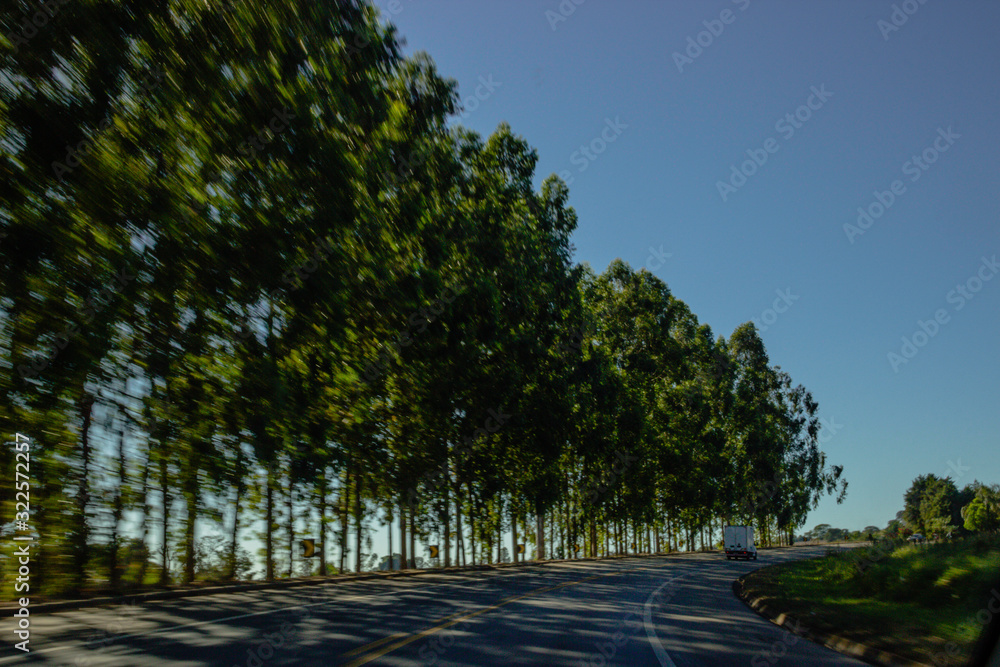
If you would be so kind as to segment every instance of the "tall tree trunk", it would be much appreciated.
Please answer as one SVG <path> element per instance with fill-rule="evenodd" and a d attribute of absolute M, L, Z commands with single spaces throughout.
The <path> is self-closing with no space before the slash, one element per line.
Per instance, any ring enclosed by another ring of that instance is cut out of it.
<path fill-rule="evenodd" d="M 455 492 L 456 528 L 456 565 L 466 566 L 465 540 L 463 531 L 461 501 L 460 486 L 457 486 Z"/>
<path fill-rule="evenodd" d="M 527 548 L 531 532 L 527 511 L 522 517 L 522 532 L 521 530 L 522 539 L 524 539 L 525 551 L 522 555 L 522 561 L 528 561 L 527 552 Z M 536 544 L 536 550 L 537 548 L 537 542 Z"/>
<path fill-rule="evenodd" d="M 137 586 L 141 588 L 145 583 L 150 552 L 148 545 L 149 516 L 151 510 L 148 498 L 149 494 L 149 471 L 151 463 L 151 453 L 152 451 L 147 442 L 145 464 L 143 467 L 141 475 L 141 499 L 142 507 L 141 530 L 141 544 L 142 548 L 140 565 L 139 569 Z"/>
<path fill-rule="evenodd" d="M 443 533 L 444 551 L 444 567 L 449 567 L 451 564 L 451 538 L 450 534 L 451 530 L 450 519 L 450 488 L 447 469 L 445 473 L 446 477 L 444 486 L 443 513 L 443 525 L 444 529 Z"/>
<path fill-rule="evenodd" d="M 123 511 L 123 492 L 126 482 L 125 452 L 126 428 L 124 420 L 128 416 L 123 414 L 123 420 L 119 435 L 117 462 L 118 483 L 114 492 L 112 518 L 111 537 L 109 548 L 109 581 L 111 590 L 116 592 L 120 589 L 121 577 L 121 571 L 118 560 L 118 555 L 120 544 L 119 525 L 122 519 Z"/>
<path fill-rule="evenodd" d="M 512 547 L 511 558 L 513 563 L 518 563 L 518 543 L 517 539 L 518 534 L 517 519 L 515 512 L 512 505 L 510 519 L 511 523 Z"/>
<path fill-rule="evenodd" d="M 277 483 L 275 467 L 279 456 L 271 447 L 272 443 L 266 441 L 266 449 L 269 453 L 267 461 L 266 496 L 266 527 L 265 531 L 266 555 L 265 575 L 268 582 L 275 580 L 274 546 L 275 508 L 274 490 Z M 273 405 L 278 406 L 278 390 L 279 386 L 276 337 L 274 330 L 274 322 L 275 316 L 273 298 L 268 298 L 267 303 L 268 307 L 266 319 L 266 347 L 269 364 L 267 368 L 269 382 L 273 384 L 274 392 L 272 397 Z M 266 430 L 262 437 L 267 439 Z"/>
<path fill-rule="evenodd" d="M 536 520 L 536 547 L 535 560 L 545 560 L 545 541 L 544 518 L 543 513 L 537 510 L 535 514 Z"/>
<path fill-rule="evenodd" d="M 231 580 L 235 580 L 237 575 L 237 554 L 239 523 L 242 495 L 244 489 L 243 478 L 242 453 L 238 453 L 236 476 L 237 476 L 234 503 L 234 512 L 233 523 L 230 535 L 227 578 Z"/>
<path fill-rule="evenodd" d="M 357 466 L 355 472 L 355 492 L 354 496 L 355 504 L 355 525 L 356 529 L 355 544 L 356 548 L 355 561 L 355 571 L 360 573 L 363 567 L 362 558 L 363 522 L 362 500 L 363 484 L 363 479 Z"/>
<path fill-rule="evenodd" d="M 188 584 L 193 583 L 195 575 L 195 526 L 197 514 L 197 470 L 188 469 L 187 474 L 187 480 L 185 480 L 185 496 L 186 508 L 184 532 L 185 560 L 183 583 Z"/>
<path fill-rule="evenodd" d="M 474 566 L 478 564 L 476 549 L 476 525 L 475 521 L 478 509 L 472 491 L 471 480 L 467 484 L 469 503 L 470 536 L 472 563 Z"/>
<path fill-rule="evenodd" d="M 548 542 L 549 548 L 549 559 L 555 558 L 553 552 L 555 548 L 556 540 L 556 526 L 558 522 L 556 513 L 553 511 L 549 518 L 549 538 Z"/>
<path fill-rule="evenodd" d="M 387 527 L 388 547 L 388 570 L 392 571 L 396 570 L 393 555 L 393 526 L 392 505 L 391 500 L 388 506 L 387 522 L 386 527 Z"/>
<path fill-rule="evenodd" d="M 294 576 L 295 544 L 294 545 L 295 532 L 294 528 L 295 520 L 293 504 L 294 482 L 291 465 L 293 464 L 289 460 L 288 484 L 287 495 L 287 508 L 288 524 L 287 528 L 288 548 L 289 561 L 287 575 L 290 578 Z"/>
<path fill-rule="evenodd" d="M 327 467 L 324 465 L 320 473 L 319 480 L 319 517 L 320 521 L 319 526 L 319 556 L 320 560 L 319 569 L 319 576 L 327 576 L 327 552 L 326 548 L 327 540 L 327 496 L 328 492 L 327 473 Z"/>
<path fill-rule="evenodd" d="M 416 538 L 415 505 L 415 500 L 411 497 L 409 501 L 409 511 L 408 511 L 410 526 L 409 534 L 410 546 L 411 567 L 416 568 L 416 553 L 415 542 Z"/>
<path fill-rule="evenodd" d="M 592 558 L 596 558 L 598 554 L 598 548 L 597 527 L 596 518 L 592 517 L 590 521 L 590 549 Z"/>
<path fill-rule="evenodd" d="M 338 573 L 344 573 L 346 565 L 347 542 L 348 534 L 348 514 L 350 495 L 350 467 L 348 466 L 341 481 L 338 500 L 338 509 L 340 522 L 339 529 L 340 527 L 339 547 L 340 549 Z"/>
<path fill-rule="evenodd" d="M 87 511 L 90 497 L 89 489 L 90 465 L 90 432 L 94 399 L 91 395 L 84 392 L 79 404 L 80 417 L 82 422 L 80 439 L 81 453 L 81 463 L 77 496 L 77 517 L 72 530 L 73 542 L 73 588 L 78 591 L 85 583 L 90 537 Z"/>
<path fill-rule="evenodd" d="M 399 504 L 399 534 L 401 554 L 401 569 L 408 569 L 409 565 L 407 544 L 406 517 L 404 498 L 401 496 Z"/>
<path fill-rule="evenodd" d="M 266 582 L 274 581 L 275 577 L 274 556 L 274 538 L 273 534 L 274 514 L 274 500 L 273 493 L 274 489 L 273 470 L 273 464 L 269 464 L 266 475 L 265 512 L 265 558 L 266 562 L 265 567 L 265 572 Z"/>
<path fill-rule="evenodd" d="M 568 558 L 567 552 L 566 529 L 565 514 L 560 511 L 561 516 L 559 518 L 559 534 L 562 556 L 563 559 Z M 560 506 L 556 509 L 561 510 L 564 503 L 560 503 Z"/>
<path fill-rule="evenodd" d="M 568 494 L 564 504 L 565 540 L 565 558 L 570 559 L 575 558 L 574 543 L 574 538 L 572 522 L 571 506 Z"/>
<path fill-rule="evenodd" d="M 474 566 L 478 565 L 476 547 L 477 543 L 476 536 L 476 525 L 475 521 L 476 513 L 476 508 L 472 505 L 470 497 L 469 518 L 469 536 L 470 546 L 471 564 Z"/>
<path fill-rule="evenodd" d="M 168 462 L 165 451 L 166 445 L 161 440 L 160 447 L 160 458 L 159 462 L 160 486 L 162 509 L 161 556 L 161 569 L 159 581 L 159 585 L 167 585 L 169 581 L 168 561 L 169 551 L 169 521 L 170 507 L 172 500 L 169 493 Z"/>

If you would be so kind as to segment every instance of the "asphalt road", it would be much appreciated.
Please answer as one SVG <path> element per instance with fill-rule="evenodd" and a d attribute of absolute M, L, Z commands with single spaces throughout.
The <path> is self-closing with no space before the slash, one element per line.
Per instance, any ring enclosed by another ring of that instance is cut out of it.
<path fill-rule="evenodd" d="M 103 666 L 267 667 L 293 665 L 387 665 L 405 667 L 421 665 L 672 666 L 682 667 L 730 665 L 859 665 L 864 664 L 800 638 L 759 617 L 732 595 L 731 582 L 740 575 L 767 564 L 823 554 L 826 546 L 762 551 L 757 562 L 729 561 L 717 553 L 591 562 L 555 563 L 542 566 L 380 580 L 217 595 L 147 603 L 141 607 L 109 607 L 31 615 L 30 655 L 14 649 L 15 636 L 9 630 L 0 655 L 0 665 L 19 664 Z"/>

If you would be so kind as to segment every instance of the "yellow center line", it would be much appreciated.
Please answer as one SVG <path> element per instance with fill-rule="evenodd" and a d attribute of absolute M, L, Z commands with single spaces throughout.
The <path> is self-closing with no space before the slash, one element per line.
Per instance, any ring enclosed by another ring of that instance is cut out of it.
<path fill-rule="evenodd" d="M 406 637 L 411 633 L 402 632 L 387 636 L 363 646 L 357 647 L 341 655 L 342 658 L 360 654 L 374 649 L 390 641 Z M 445 622 L 459 616 L 467 612 L 458 612 L 449 616 L 442 618 L 438 622 Z"/>
<path fill-rule="evenodd" d="M 470 618 L 483 614 L 516 601 L 565 587 L 583 583 L 604 577 L 623 574 L 619 571 L 591 576 L 578 580 L 541 588 L 519 595 L 503 599 L 497 603 L 472 612 L 460 612 L 439 620 L 437 624 L 431 627 L 409 635 L 402 633 L 390 636 L 345 653 L 340 657 L 349 657 L 356 654 L 373 651 L 350 662 L 344 667 L 359 667 L 413 642 L 436 633 Z M 402 638 L 395 643 L 379 648 L 377 648 L 398 637 Z"/>

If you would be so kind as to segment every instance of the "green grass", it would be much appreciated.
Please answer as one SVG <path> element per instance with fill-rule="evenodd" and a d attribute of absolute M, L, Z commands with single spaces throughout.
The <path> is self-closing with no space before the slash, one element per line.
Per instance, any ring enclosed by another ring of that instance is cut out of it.
<path fill-rule="evenodd" d="M 1000 539 L 971 538 L 953 543 L 918 546 L 900 544 L 841 552 L 831 552 L 825 557 L 770 567 L 751 574 L 744 581 L 745 591 L 752 597 L 763 597 L 772 609 L 784 611 L 808 627 L 825 631 L 928 664 L 965 664 L 981 628 L 974 615 L 985 607 L 991 591 L 1000 582 Z"/>

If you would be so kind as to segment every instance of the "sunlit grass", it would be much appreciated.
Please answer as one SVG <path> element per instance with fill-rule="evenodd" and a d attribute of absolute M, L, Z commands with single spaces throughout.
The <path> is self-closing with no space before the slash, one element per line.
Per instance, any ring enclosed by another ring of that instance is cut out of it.
<path fill-rule="evenodd" d="M 976 613 L 985 608 L 991 590 L 1000 585 L 1000 540 L 994 537 L 969 539 L 952 543 L 917 546 L 900 544 L 830 553 L 826 557 L 770 567 L 752 574 L 746 580 L 746 586 L 752 597 L 765 597 L 772 609 L 784 611 L 801 620 L 806 626 L 825 631 L 910 658 L 927 662 L 937 655 L 938 664 L 963 664 L 982 628 L 975 618 Z M 944 649 L 950 642 L 958 648 L 952 648 L 953 657 L 945 659 Z"/>

